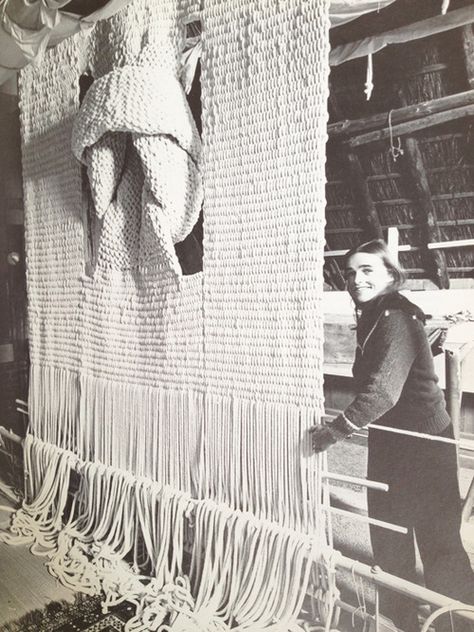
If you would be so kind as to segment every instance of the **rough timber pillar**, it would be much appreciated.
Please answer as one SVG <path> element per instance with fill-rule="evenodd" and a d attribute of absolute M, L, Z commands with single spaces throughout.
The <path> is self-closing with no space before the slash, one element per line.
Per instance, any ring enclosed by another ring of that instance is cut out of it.
<path fill-rule="evenodd" d="M 464 58 L 468 84 L 472 88 L 474 88 L 474 24 L 468 24 L 462 28 L 462 41 L 464 53 Z"/>
<path fill-rule="evenodd" d="M 414 189 L 415 199 L 423 224 L 423 255 L 426 261 L 426 265 L 439 288 L 446 289 L 450 287 L 445 254 L 441 251 L 426 248 L 429 243 L 442 241 L 441 233 L 437 223 L 436 212 L 432 199 L 430 188 L 418 142 L 414 137 L 406 136 L 404 142 L 404 161 Z"/>
<path fill-rule="evenodd" d="M 351 186 L 355 201 L 359 209 L 359 214 L 361 225 L 368 240 L 373 239 L 383 239 L 383 233 L 374 201 L 371 196 L 367 182 L 359 158 L 355 152 L 346 145 L 346 153 L 345 154 L 350 177 Z"/>

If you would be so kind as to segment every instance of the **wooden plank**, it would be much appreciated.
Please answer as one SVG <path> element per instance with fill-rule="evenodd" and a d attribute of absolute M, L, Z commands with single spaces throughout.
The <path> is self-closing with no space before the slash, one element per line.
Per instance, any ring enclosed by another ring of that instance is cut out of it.
<path fill-rule="evenodd" d="M 399 108 L 391 110 L 391 118 L 392 126 L 409 121 L 423 118 L 429 115 L 453 109 L 474 103 L 474 90 L 467 91 Z M 328 125 L 327 130 L 330 138 L 341 136 L 348 136 L 360 132 L 386 127 L 388 119 L 388 113 L 384 112 L 354 120 L 342 120 Z"/>
<path fill-rule="evenodd" d="M 435 242 L 431 242 L 422 247 L 418 246 L 413 246 L 409 244 L 402 244 L 398 246 L 398 252 L 417 252 L 425 248 L 428 250 L 440 250 L 453 248 L 468 247 L 474 246 L 474 239 L 462 239 L 460 240 L 454 240 Z M 348 251 L 347 249 L 341 249 L 337 250 L 329 250 L 324 252 L 324 257 L 337 257 L 346 255 Z M 459 270 L 471 270 L 471 267 L 464 267 L 455 269 Z"/>
<path fill-rule="evenodd" d="M 474 272 L 474 267 L 454 267 L 448 266 L 448 272 L 455 272 L 470 273 Z M 404 268 L 404 272 L 411 273 L 423 274 L 426 272 L 424 268 Z M 467 279 L 458 279 L 458 281 L 467 281 Z"/>
<path fill-rule="evenodd" d="M 474 24 L 470 24 L 462 27 L 462 39 L 464 55 L 464 59 L 468 83 L 472 89 L 474 86 Z"/>
<path fill-rule="evenodd" d="M 417 119 L 382 129 L 370 132 L 356 136 L 347 141 L 348 146 L 352 148 L 379 141 L 389 138 L 391 134 L 395 137 L 406 135 L 424 129 L 462 118 L 474 116 L 474 103 L 461 107 L 427 116 Z"/>
<path fill-rule="evenodd" d="M 394 226 L 390 226 L 388 229 L 387 242 L 388 249 L 391 255 L 398 265 L 399 240 L 399 233 L 398 228 Z"/>
<path fill-rule="evenodd" d="M 474 246 L 474 239 L 460 239 L 458 240 L 451 240 L 442 242 L 432 243 L 428 243 L 427 247 L 431 250 L 436 250 L 450 248 L 457 248 L 470 247 Z"/>
<path fill-rule="evenodd" d="M 474 219 L 460 219 L 458 220 L 438 220 L 438 227 L 457 227 L 474 225 Z M 338 228 L 326 228 L 325 232 L 329 234 L 350 234 L 363 231 L 359 228 L 348 227 Z M 397 224 L 398 230 L 412 230 L 419 227 L 417 224 Z M 393 225 L 382 224 L 382 229 L 386 230 L 392 227 Z"/>

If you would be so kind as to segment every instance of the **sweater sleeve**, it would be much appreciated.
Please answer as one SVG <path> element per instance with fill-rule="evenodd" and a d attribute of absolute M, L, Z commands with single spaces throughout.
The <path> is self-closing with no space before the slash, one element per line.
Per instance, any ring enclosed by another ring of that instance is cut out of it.
<path fill-rule="evenodd" d="M 346 429 L 364 426 L 378 419 L 392 408 L 400 398 L 403 388 L 421 344 L 421 338 L 424 334 L 422 325 L 412 316 L 404 312 L 398 310 L 384 312 L 366 343 L 364 350 L 364 363 L 363 376 L 358 381 L 357 395 L 341 416 Z"/>

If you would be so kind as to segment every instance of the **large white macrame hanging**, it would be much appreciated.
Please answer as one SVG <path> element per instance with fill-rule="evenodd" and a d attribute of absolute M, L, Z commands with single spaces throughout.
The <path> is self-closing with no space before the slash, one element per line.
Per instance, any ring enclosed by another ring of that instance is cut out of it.
<path fill-rule="evenodd" d="M 327 2 L 243 0 L 237 3 L 206 0 L 199 15 L 203 26 L 202 89 L 203 111 L 203 153 L 181 97 L 174 129 L 162 125 L 169 106 L 151 103 L 164 98 L 159 87 L 179 93 L 175 69 L 185 38 L 184 24 L 197 9 L 189 2 L 135 0 L 119 13 L 48 52 L 43 66 L 24 69 L 20 80 L 31 346 L 30 431 L 24 450 L 31 481 L 25 505 L 13 518 L 11 538 L 32 541 L 50 556 L 49 568 L 61 581 L 91 593 L 103 592 L 107 606 L 126 598 L 137 603 L 137 613 L 128 630 L 157 629 L 171 621 L 173 630 L 298 630 L 297 616 L 311 576 L 330 606 L 333 600 L 327 515 L 322 504 L 322 457 L 309 456 L 307 429 L 319 419 L 322 407 L 322 273 L 328 43 Z M 173 224 L 189 231 L 197 210 L 201 175 L 204 188 L 204 270 L 199 274 L 182 278 L 172 253 Z M 76 155 L 86 163 L 99 237 L 95 259 L 89 261 L 87 216 L 83 194 L 84 170 L 70 148 L 73 135 Z M 79 76 L 88 69 L 96 80 L 79 108 Z M 74 469 L 81 482 L 72 507 L 66 502 L 69 476 Z M 180 176 L 164 194 L 167 174 L 176 167 Z M 108 111 L 98 106 L 105 95 L 114 100 Z M 185 565 L 184 549 L 191 550 L 191 567 Z"/>

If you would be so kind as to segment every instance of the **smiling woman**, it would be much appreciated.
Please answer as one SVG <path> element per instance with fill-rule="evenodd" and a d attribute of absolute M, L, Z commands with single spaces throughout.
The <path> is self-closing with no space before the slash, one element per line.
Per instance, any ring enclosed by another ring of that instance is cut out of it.
<path fill-rule="evenodd" d="M 388 572 L 407 580 L 416 581 L 415 562 L 415 535 L 423 564 L 426 587 L 471 604 L 474 593 L 474 577 L 460 538 L 461 509 L 457 476 L 457 464 L 452 425 L 434 369 L 430 346 L 424 329 L 425 315 L 418 307 L 397 292 L 404 280 L 404 274 L 392 260 L 383 241 L 375 239 L 352 250 L 346 256 L 346 274 L 347 288 L 356 305 L 357 325 L 357 349 L 353 371 L 357 395 L 347 408 L 332 423 L 312 428 L 313 450 L 320 452 L 364 426 L 376 421 L 377 429 L 369 428 L 368 479 L 388 484 L 389 492 L 368 490 L 368 510 L 371 518 L 406 527 L 406 535 L 371 525 L 370 532 L 375 562 Z M 381 596 L 381 611 L 405 632 L 417 632 L 418 626 L 416 602 L 407 598 L 383 592 Z M 447 629 L 441 620 L 437 632 Z"/>
<path fill-rule="evenodd" d="M 345 272 L 346 286 L 352 298 L 356 304 L 363 304 L 380 295 L 399 289 L 404 282 L 404 274 L 391 258 L 383 242 L 375 240 L 368 244 L 363 251 L 358 249 L 347 254 L 347 266 Z"/>

